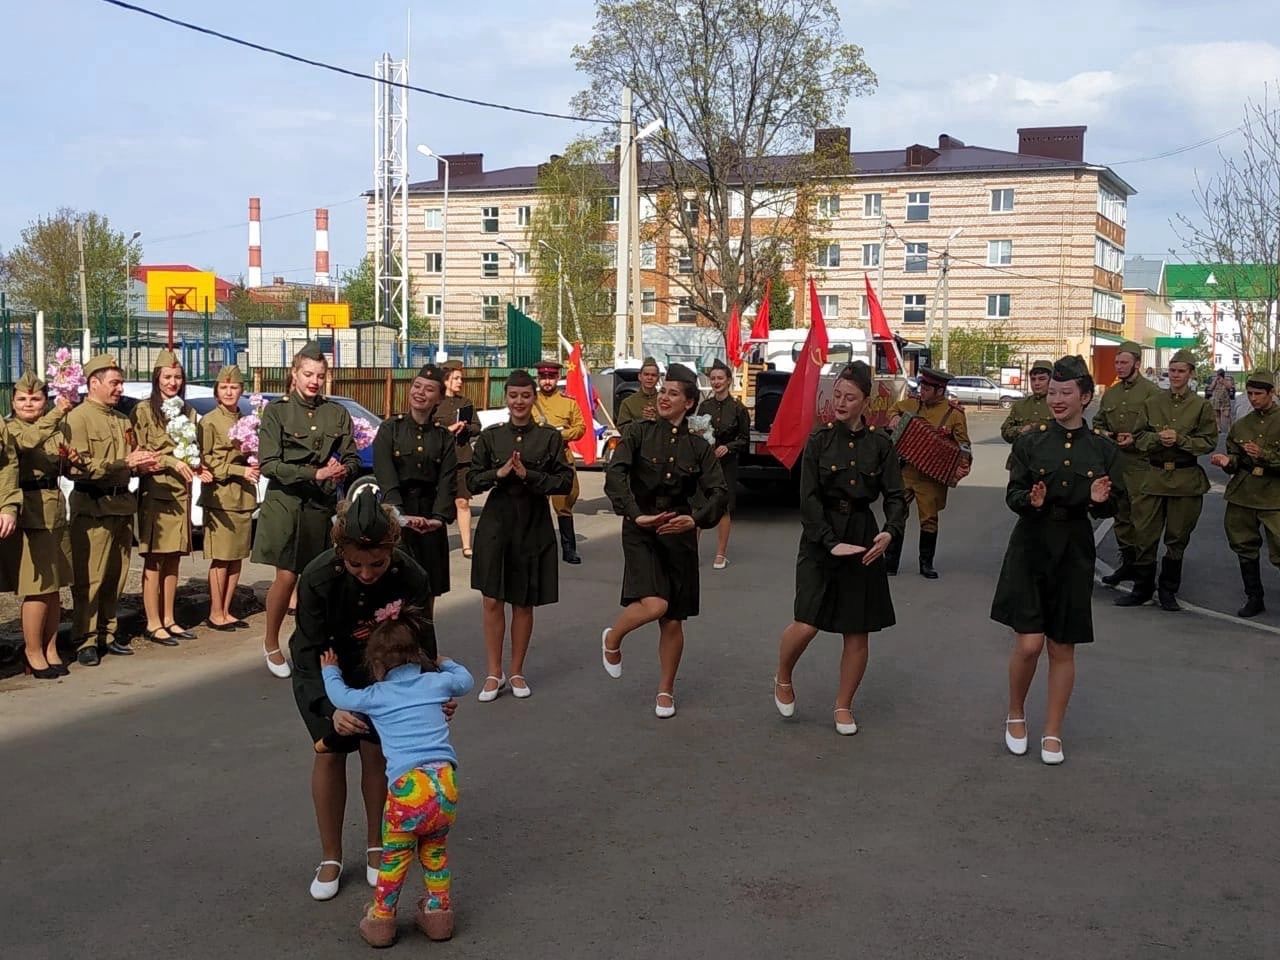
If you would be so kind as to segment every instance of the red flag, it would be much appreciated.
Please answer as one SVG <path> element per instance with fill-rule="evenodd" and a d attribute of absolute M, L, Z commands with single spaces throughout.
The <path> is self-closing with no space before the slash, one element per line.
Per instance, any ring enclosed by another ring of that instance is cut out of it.
<path fill-rule="evenodd" d="M 870 320 L 870 327 L 873 340 L 884 344 L 887 365 L 889 374 L 899 374 L 899 368 L 894 340 L 887 321 L 877 297 L 870 283 L 869 277 L 864 272 L 864 277 Z"/>
<path fill-rule="evenodd" d="M 738 305 L 734 304 L 728 324 L 725 331 L 726 354 L 729 365 L 736 368 L 741 364 L 743 354 L 741 332 L 741 322 Z"/>
<path fill-rule="evenodd" d="M 799 458 L 807 440 L 815 425 L 819 379 L 828 356 L 828 338 L 824 320 L 819 305 L 814 280 L 809 278 L 811 324 L 802 351 L 779 404 L 766 445 L 772 455 L 790 469 Z"/>
<path fill-rule="evenodd" d="M 582 458 L 584 465 L 593 465 L 597 458 L 597 440 L 594 429 L 594 421 L 590 390 L 583 361 L 581 343 L 574 343 L 570 355 L 566 377 L 565 396 L 574 401 L 581 411 L 587 430 L 583 437 L 570 443 L 570 448 Z"/>
<path fill-rule="evenodd" d="M 764 298 L 758 308 L 750 333 L 750 340 L 768 341 L 769 332 L 769 318 L 771 287 L 771 278 L 766 284 L 766 288 Z"/>

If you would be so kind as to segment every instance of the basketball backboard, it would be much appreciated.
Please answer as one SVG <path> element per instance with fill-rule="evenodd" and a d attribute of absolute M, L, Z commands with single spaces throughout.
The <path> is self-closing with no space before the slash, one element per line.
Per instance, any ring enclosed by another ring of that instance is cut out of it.
<path fill-rule="evenodd" d="M 213 311 L 217 305 L 215 275 L 211 272 L 189 271 L 164 271 L 152 270 L 147 273 L 147 310 L 154 312 L 166 313 L 171 308 L 179 312 L 196 312 Z"/>
<path fill-rule="evenodd" d="M 350 327 L 350 305 L 346 303 L 318 303 L 310 302 L 308 306 L 308 327 L 312 329 L 345 329 Z"/>

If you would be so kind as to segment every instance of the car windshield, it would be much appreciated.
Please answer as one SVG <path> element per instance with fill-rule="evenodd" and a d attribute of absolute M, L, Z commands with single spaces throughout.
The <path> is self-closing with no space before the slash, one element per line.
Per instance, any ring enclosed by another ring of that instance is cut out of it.
<path fill-rule="evenodd" d="M 218 405 L 215 397 L 199 397 L 188 400 L 189 405 L 202 417 L 212 411 Z M 238 408 L 241 414 L 247 415 L 253 412 L 247 397 L 242 396 L 238 403 Z"/>

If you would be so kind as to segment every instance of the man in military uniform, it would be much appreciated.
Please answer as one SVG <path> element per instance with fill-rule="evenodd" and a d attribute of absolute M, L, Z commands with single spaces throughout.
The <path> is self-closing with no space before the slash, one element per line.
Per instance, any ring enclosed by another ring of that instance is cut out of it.
<path fill-rule="evenodd" d="M 1259 554 L 1265 532 L 1271 564 L 1280 566 L 1280 409 L 1276 405 L 1274 373 L 1255 369 L 1246 378 L 1246 394 L 1253 410 L 1233 424 L 1227 436 L 1227 454 L 1212 454 L 1209 461 L 1232 476 L 1225 492 L 1226 507 L 1224 526 L 1230 548 L 1237 554 L 1247 602 L 1236 613 L 1242 617 L 1252 617 L 1265 610 Z"/>
<path fill-rule="evenodd" d="M 1029 374 L 1031 394 L 1014 402 L 1001 428 L 1001 435 L 1005 442 L 1012 445 L 1019 436 L 1053 420 L 1047 404 L 1047 394 L 1053 367 L 1052 361 L 1041 359 L 1033 362 Z M 1006 464 L 1006 469 L 1012 469 L 1013 460 L 1011 452 Z"/>
<path fill-rule="evenodd" d="M 625 398 L 615 411 L 615 425 L 619 430 L 628 423 L 639 420 L 648 420 L 652 421 L 657 419 L 657 385 L 659 378 L 659 369 L 656 359 L 647 356 L 643 362 L 638 376 L 639 390 Z"/>
<path fill-rule="evenodd" d="M 129 572 L 136 498 L 128 486 L 132 475 L 155 473 L 161 468 L 158 456 L 150 451 L 136 449 L 130 420 L 116 409 L 123 392 L 124 379 L 115 356 L 104 354 L 93 357 L 83 369 L 87 380 L 87 399 L 66 416 L 70 438 L 68 461 L 75 488 L 70 498 L 73 575 L 73 634 L 78 646 L 77 661 L 90 667 L 100 663 L 100 648 L 114 655 L 132 655 L 128 640 L 118 637 L 116 609 Z"/>
<path fill-rule="evenodd" d="M 585 436 L 587 427 L 578 404 L 559 391 L 558 386 L 561 364 L 554 361 L 542 361 L 536 367 L 538 390 L 533 412 L 535 422 L 558 430 L 564 443 L 564 456 L 573 471 L 572 488 L 567 495 L 550 497 L 551 505 L 557 516 L 563 561 L 571 564 L 581 564 L 581 559 L 576 550 L 576 535 L 574 526 L 573 509 L 580 493 L 573 452 L 568 444 Z"/>
<path fill-rule="evenodd" d="M 1214 450 L 1219 435 L 1213 409 L 1205 399 L 1188 388 L 1194 365 L 1193 354 L 1180 349 L 1169 362 L 1169 391 L 1157 391 L 1144 404 L 1133 433 L 1137 449 L 1146 457 L 1150 467 L 1143 475 L 1131 505 L 1136 542 L 1133 592 L 1116 600 L 1118 606 L 1137 606 L 1147 603 L 1157 591 L 1160 608 L 1171 612 L 1181 609 L 1176 600 L 1182 577 L 1183 556 L 1201 512 L 1204 494 L 1211 486 L 1197 458 Z M 1162 531 L 1166 548 L 1157 585 L 1156 558 Z"/>
<path fill-rule="evenodd" d="M 971 465 L 971 450 L 965 414 L 959 404 L 946 398 L 946 388 L 953 375 L 943 371 L 922 367 L 918 374 L 919 398 L 900 400 L 894 407 L 890 425 L 895 428 L 904 413 L 916 414 L 958 442 L 965 459 L 957 472 L 960 478 L 968 475 Z M 938 574 L 933 566 L 937 543 L 939 514 L 946 505 L 948 486 L 923 475 L 914 465 L 904 462 L 902 468 L 908 511 L 913 500 L 918 505 L 920 530 L 919 555 L 920 574 L 927 579 L 938 579 Z M 887 573 L 896 576 L 901 554 L 901 539 L 895 539 L 886 554 Z"/>
<path fill-rule="evenodd" d="M 1114 531 L 1122 562 L 1113 573 L 1101 579 L 1109 587 L 1134 578 L 1134 563 L 1136 555 L 1136 541 L 1132 515 L 1132 497 L 1130 493 L 1141 489 L 1143 475 L 1149 468 L 1146 457 L 1137 449 L 1134 437 L 1135 426 L 1148 399 L 1160 392 L 1159 387 L 1140 372 L 1141 345 L 1128 340 L 1118 348 L 1114 361 L 1117 381 L 1105 390 L 1093 421 L 1094 431 L 1116 442 L 1121 456 L 1118 463 L 1124 484 L 1117 486 L 1117 506 L 1114 522 Z"/>

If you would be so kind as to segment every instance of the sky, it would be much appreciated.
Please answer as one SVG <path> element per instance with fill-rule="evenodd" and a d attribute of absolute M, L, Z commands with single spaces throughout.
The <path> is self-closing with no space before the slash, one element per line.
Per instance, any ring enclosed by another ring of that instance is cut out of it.
<path fill-rule="evenodd" d="M 372 186 L 373 85 L 200 36 L 94 0 L 43 0 L 0 4 L 0 125 L 1 129 L 0 249 L 12 248 L 26 224 L 63 206 L 100 211 L 123 233 L 142 232 L 143 263 L 189 263 L 234 280 L 246 274 L 247 197 L 262 197 L 264 276 L 308 282 L 313 274 L 313 208 L 328 207 L 334 272 L 354 266 L 364 254 L 364 191 Z M 1086 124 L 1086 160 L 1110 166 L 1139 192 L 1130 202 L 1126 253 L 1158 256 L 1182 247 L 1169 222 L 1179 211 L 1192 211 L 1195 180 L 1218 169 L 1217 150 L 1238 151 L 1240 135 L 1168 158 L 1132 163 L 1230 130 L 1241 122 L 1244 102 L 1280 78 L 1280 43 L 1272 0 L 1227 0 L 1218 11 L 1182 0 L 1082 0 L 1069 4 L 992 1 L 979 5 L 927 0 L 838 0 L 846 39 L 861 46 L 880 83 L 875 95 L 850 102 L 838 122 L 851 127 L 854 150 L 898 148 L 950 134 L 972 144 L 1016 151 L 1018 126 Z M 139 0 L 142 6 L 255 41 L 367 73 L 383 52 L 410 59 L 411 83 L 451 93 L 561 113 L 585 82 L 572 66 L 570 50 L 590 37 L 594 16 L 591 0 L 492 0 L 477 7 L 441 2 L 302 0 Z M 540 162 L 587 128 L 570 122 L 533 118 L 412 94 L 408 110 L 412 180 L 434 178 L 434 164 L 412 152 L 423 141 L 441 153 L 483 152 L 487 169 Z"/>

